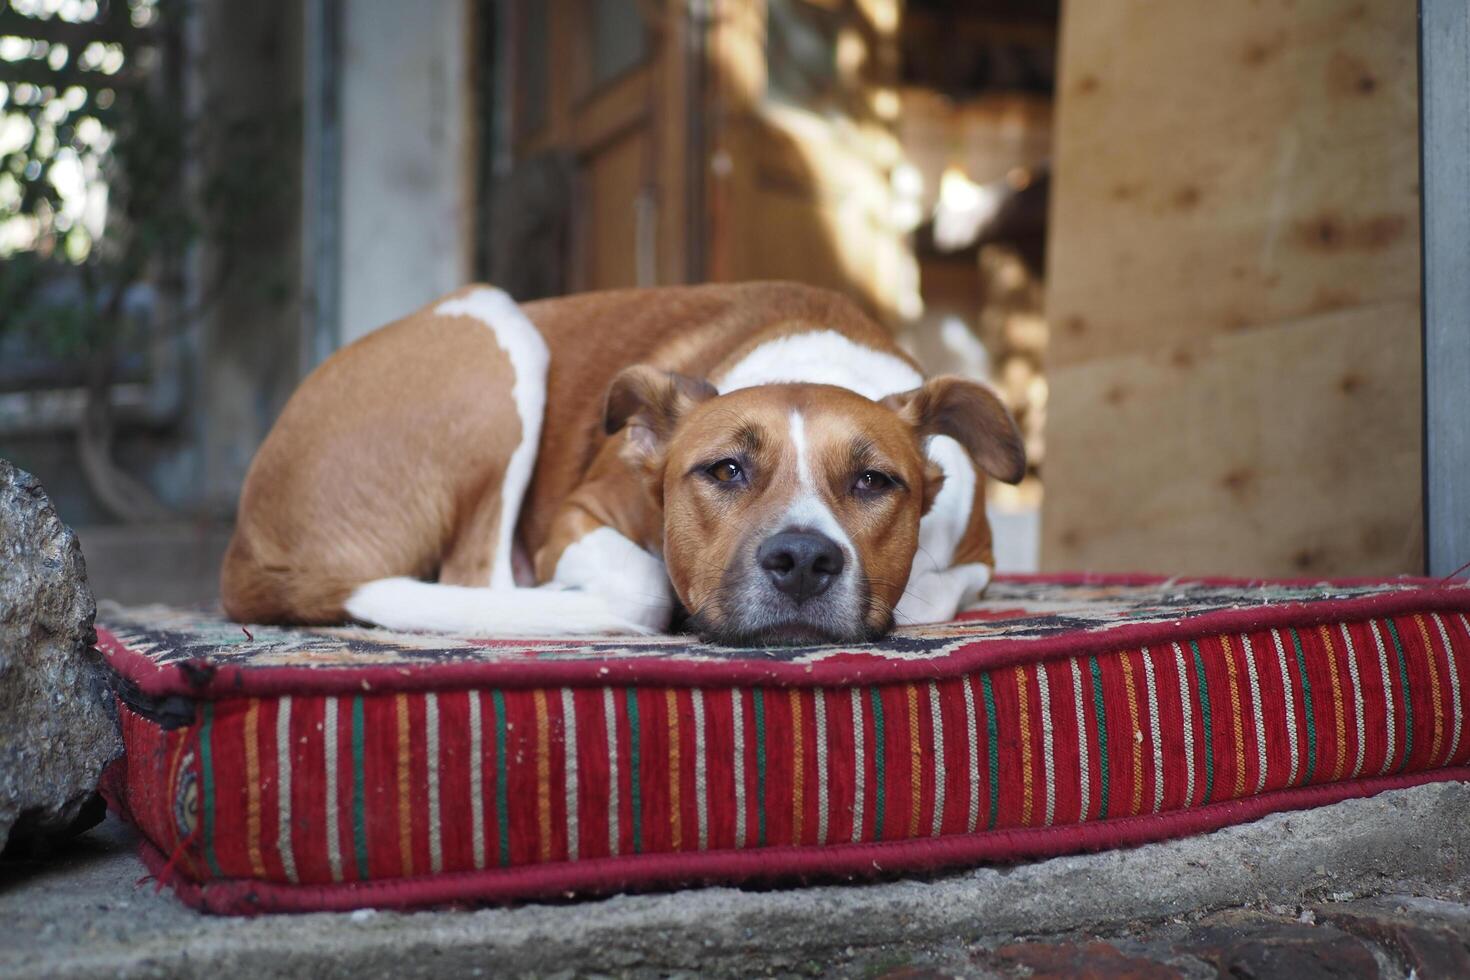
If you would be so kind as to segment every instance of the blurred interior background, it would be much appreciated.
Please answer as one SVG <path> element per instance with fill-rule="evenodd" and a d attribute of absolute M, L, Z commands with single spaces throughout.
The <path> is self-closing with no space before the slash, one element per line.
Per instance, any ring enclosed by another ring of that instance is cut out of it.
<path fill-rule="evenodd" d="M 993 382 L 1019 417 L 1032 462 L 1024 484 L 991 491 L 1001 567 L 1306 576 L 1418 572 L 1422 569 L 1417 58 L 1414 3 L 1384 0 L 1220 4 L 1204 0 L 318 0 L 0 0 L 0 455 L 38 475 L 82 539 L 99 593 L 130 601 L 208 599 L 249 458 L 298 380 L 333 349 L 473 278 L 495 281 L 523 300 L 587 289 L 757 278 L 795 279 L 847 292 L 890 327 L 928 370 L 966 373 Z"/>

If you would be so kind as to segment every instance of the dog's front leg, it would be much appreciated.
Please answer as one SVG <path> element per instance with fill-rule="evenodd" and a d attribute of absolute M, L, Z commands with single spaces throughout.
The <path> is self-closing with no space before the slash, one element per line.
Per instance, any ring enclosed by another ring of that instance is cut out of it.
<path fill-rule="evenodd" d="M 597 486 L 583 485 L 553 518 L 544 543 L 535 556 L 535 576 L 545 589 L 571 589 L 603 599 L 610 614 L 650 632 L 664 632 L 673 618 L 673 589 L 662 560 L 609 522 L 613 519 L 597 501 Z"/>
<path fill-rule="evenodd" d="M 904 594 L 895 610 L 895 624 L 901 626 L 946 622 L 954 618 L 955 614 L 973 604 L 983 593 L 991 578 L 991 567 L 981 563 L 967 563 L 940 570 L 928 570 L 912 573 Z"/>
<path fill-rule="evenodd" d="M 583 534 L 565 546 L 556 560 L 548 586 L 580 590 L 605 599 L 612 614 L 655 632 L 667 631 L 672 616 L 673 596 L 664 562 L 613 528 L 602 524 Z"/>

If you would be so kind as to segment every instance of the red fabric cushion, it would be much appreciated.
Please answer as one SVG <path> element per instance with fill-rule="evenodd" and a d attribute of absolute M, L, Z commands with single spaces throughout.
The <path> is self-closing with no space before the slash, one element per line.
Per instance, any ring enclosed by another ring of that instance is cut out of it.
<path fill-rule="evenodd" d="M 1470 739 L 1463 733 L 1470 679 L 1470 589 L 1409 580 L 1333 583 L 1015 577 L 998 579 L 983 604 L 951 625 L 900 630 L 878 645 L 730 651 L 675 637 L 586 641 L 471 641 L 357 629 L 245 629 L 204 614 L 165 609 L 103 609 L 98 640 L 116 675 L 128 755 L 107 774 L 109 800 L 142 829 L 150 862 L 189 902 L 219 913 L 409 906 L 792 877 L 867 875 L 1135 844 L 1426 780 L 1466 778 Z"/>

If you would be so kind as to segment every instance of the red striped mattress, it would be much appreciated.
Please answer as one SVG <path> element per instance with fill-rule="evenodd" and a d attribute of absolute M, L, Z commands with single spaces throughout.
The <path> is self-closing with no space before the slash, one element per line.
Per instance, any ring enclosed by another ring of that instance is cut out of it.
<path fill-rule="evenodd" d="M 365 628 L 291 630 L 240 626 L 196 610 L 103 607 L 98 642 L 113 671 L 128 751 L 104 781 L 110 803 L 140 828 L 149 865 L 188 902 L 213 912 L 240 913 L 471 903 L 758 880 L 825 879 L 929 870 L 1110 847 L 1205 831 L 1259 816 L 1432 780 L 1466 778 L 1470 759 L 1470 588 L 1418 580 L 1315 582 L 1010 577 L 998 579 L 983 603 L 952 624 L 902 630 L 870 646 L 729 650 L 674 637 L 565 641 L 490 641 L 396 634 Z"/>

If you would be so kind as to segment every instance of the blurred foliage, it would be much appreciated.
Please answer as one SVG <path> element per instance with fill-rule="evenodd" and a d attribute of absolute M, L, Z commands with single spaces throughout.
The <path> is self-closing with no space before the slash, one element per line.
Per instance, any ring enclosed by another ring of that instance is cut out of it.
<path fill-rule="evenodd" d="M 12 0 L 0 6 L 0 310 L 0 345 L 38 355 L 69 359 L 104 360 L 128 340 L 132 321 L 125 301 L 128 290 L 156 271 L 158 260 L 177 259 L 198 228 L 181 190 L 187 128 L 176 87 L 161 66 L 175 0 Z"/>
<path fill-rule="evenodd" d="M 203 15 L 196 0 L 0 0 L 0 312 L 0 362 L 12 354 L 90 363 L 104 371 L 121 352 L 140 350 L 145 331 L 176 330 L 195 321 L 230 282 L 236 256 L 274 250 L 282 221 L 289 221 L 290 191 L 300 156 L 281 150 L 298 142 L 300 110 L 244 112 L 182 97 L 184 18 Z M 292 289 L 289 267 L 269 270 L 253 267 L 249 287 L 273 302 L 287 300 Z M 182 267 L 189 246 L 203 239 L 211 245 L 209 267 L 196 269 L 190 308 L 184 308 Z"/>

